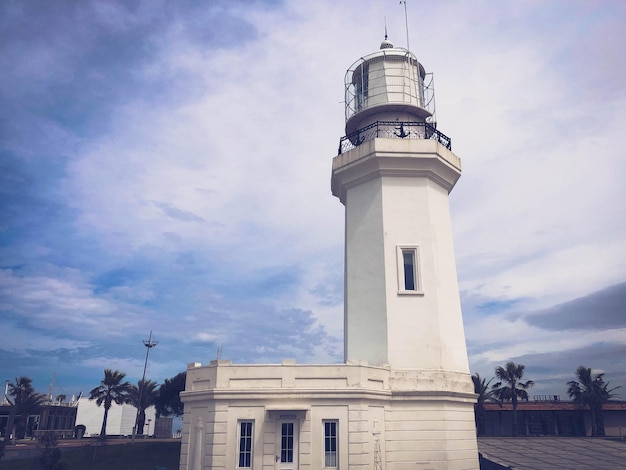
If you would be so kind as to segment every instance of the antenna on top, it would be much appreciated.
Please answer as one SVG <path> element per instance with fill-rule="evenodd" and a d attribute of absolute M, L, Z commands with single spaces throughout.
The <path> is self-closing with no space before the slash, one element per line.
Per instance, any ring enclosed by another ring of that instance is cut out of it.
<path fill-rule="evenodd" d="M 388 38 L 387 28 L 386 21 L 386 15 L 384 18 L 384 22 L 385 32 L 384 39 L 387 40 Z"/>
<path fill-rule="evenodd" d="M 407 50 L 410 50 L 409 43 L 409 35 L 408 24 L 407 5 L 407 1 L 405 0 L 400 0 L 400 4 L 404 4 L 405 16 L 405 26 L 406 30 L 407 46 Z"/>

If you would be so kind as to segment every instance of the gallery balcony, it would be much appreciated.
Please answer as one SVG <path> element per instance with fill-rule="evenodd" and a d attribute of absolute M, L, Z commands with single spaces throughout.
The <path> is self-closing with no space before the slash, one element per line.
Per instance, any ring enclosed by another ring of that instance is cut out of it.
<path fill-rule="evenodd" d="M 358 146 L 364 142 L 377 138 L 394 139 L 430 139 L 435 140 L 444 145 L 447 149 L 451 150 L 451 138 L 440 132 L 432 125 L 426 122 L 381 121 L 377 121 L 367 126 L 359 129 L 341 138 L 339 143 L 338 154 L 346 152 Z"/>

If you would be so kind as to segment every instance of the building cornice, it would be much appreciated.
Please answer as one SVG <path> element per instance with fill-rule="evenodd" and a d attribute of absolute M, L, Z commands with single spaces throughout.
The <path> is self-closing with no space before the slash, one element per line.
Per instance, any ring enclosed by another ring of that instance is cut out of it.
<path fill-rule="evenodd" d="M 424 139 L 387 139 L 377 138 L 365 142 L 355 148 L 335 157 L 333 161 L 331 184 L 332 194 L 338 197 L 345 205 L 347 191 L 351 188 L 379 177 L 400 177 L 427 178 L 442 186 L 449 194 L 461 175 L 461 161 L 456 155 L 437 141 Z"/>

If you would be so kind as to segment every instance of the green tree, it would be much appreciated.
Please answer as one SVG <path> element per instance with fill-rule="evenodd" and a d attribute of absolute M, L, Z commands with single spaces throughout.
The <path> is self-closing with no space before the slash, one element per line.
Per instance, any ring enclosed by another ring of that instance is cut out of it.
<path fill-rule="evenodd" d="M 145 424 L 145 410 L 149 407 L 155 404 L 158 397 L 158 385 L 155 381 L 140 379 L 137 386 L 132 385 L 130 391 L 130 398 L 129 402 L 138 410 L 137 426 L 136 433 L 137 434 L 142 436 Z"/>
<path fill-rule="evenodd" d="M 90 391 L 89 400 L 96 400 L 97 406 L 104 405 L 104 415 L 99 439 L 103 441 L 106 437 L 106 427 L 109 411 L 113 403 L 121 405 L 129 402 L 132 385 L 128 382 L 122 382 L 126 374 L 116 370 L 104 369 L 104 378 L 99 385 Z"/>
<path fill-rule="evenodd" d="M 519 400 L 523 400 L 528 401 L 528 395 L 527 390 L 533 386 L 534 382 L 531 380 L 524 382 L 522 380 L 524 373 L 525 366 L 521 364 L 516 364 L 513 362 L 509 362 L 503 367 L 496 367 L 495 372 L 496 377 L 499 382 L 495 383 L 492 387 L 496 397 L 501 401 L 511 401 L 513 414 L 512 431 L 513 436 L 517 436 L 517 405 Z"/>
<path fill-rule="evenodd" d="M 476 373 L 471 376 L 474 386 L 474 391 L 477 395 L 477 401 L 474 406 L 475 412 L 475 420 L 477 432 L 478 435 L 484 435 L 486 430 L 485 419 L 485 413 L 484 404 L 487 402 L 495 402 L 501 404 L 496 397 L 496 391 L 489 387 L 494 378 L 490 378 L 487 382 L 485 378 L 480 377 L 479 373 Z"/>
<path fill-rule="evenodd" d="M 41 406 L 46 400 L 46 396 L 36 392 L 32 386 L 32 380 L 28 377 L 22 376 L 16 378 L 14 383 L 8 383 L 8 400 L 11 406 L 5 440 L 13 434 L 13 440 L 25 437 L 26 425 L 29 415 L 38 412 Z M 15 425 L 15 432 L 13 433 L 13 428 Z"/>
<path fill-rule="evenodd" d="M 67 470 L 68 466 L 66 462 L 62 458 L 62 453 L 57 447 L 57 440 L 55 434 L 49 431 L 43 434 L 40 438 L 38 443 L 41 450 L 40 456 L 35 460 L 39 470 Z"/>
<path fill-rule="evenodd" d="M 602 405 L 618 395 L 612 392 L 621 387 L 608 388 L 610 383 L 604 381 L 604 373 L 593 374 L 591 369 L 581 365 L 577 369 L 575 373 L 578 380 L 568 382 L 568 396 L 583 407 L 589 407 L 591 414 L 592 436 L 604 436 L 603 412 Z"/>
<path fill-rule="evenodd" d="M 182 372 L 171 378 L 166 379 L 159 389 L 159 395 L 156 404 L 156 408 L 157 416 L 182 416 L 183 412 L 183 403 L 181 402 L 179 394 L 185 389 L 186 376 L 186 372 Z"/>

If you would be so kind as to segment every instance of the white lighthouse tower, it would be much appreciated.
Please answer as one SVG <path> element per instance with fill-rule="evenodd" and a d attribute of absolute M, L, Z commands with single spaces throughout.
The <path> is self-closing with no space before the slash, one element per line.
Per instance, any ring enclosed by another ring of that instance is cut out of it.
<path fill-rule="evenodd" d="M 429 108 L 432 90 L 425 86 L 426 72 L 414 55 L 406 49 L 396 48 L 385 38 L 379 51 L 358 60 L 346 73 L 346 137 L 341 139 L 338 156 L 333 159 L 331 187 L 333 193 L 345 206 L 345 358 L 347 363 L 365 360 L 370 364 L 389 366 L 391 373 L 390 385 L 393 392 L 403 393 L 408 402 L 392 404 L 389 418 L 410 421 L 421 419 L 427 421 L 438 414 L 439 430 L 447 430 L 453 438 L 440 448 L 449 452 L 439 453 L 437 458 L 448 462 L 430 463 L 429 468 L 470 468 L 475 463 L 455 461 L 459 449 L 451 450 L 463 440 L 466 449 L 476 446 L 475 435 L 459 422 L 455 412 L 472 406 L 468 397 L 473 391 L 467 356 L 453 246 L 448 196 L 461 174 L 461 161 L 451 150 L 451 140 L 436 129 L 434 110 Z M 403 445 L 416 451 L 412 458 L 426 462 L 430 458 L 422 441 L 408 438 Z M 398 461 L 393 468 L 403 468 Z M 393 459 L 388 452 L 388 464 Z"/>
<path fill-rule="evenodd" d="M 387 364 L 396 369 L 436 370 L 469 374 L 453 248 L 448 196 L 461 174 L 460 159 L 450 151 L 450 139 L 437 131 L 429 121 L 432 114 L 424 104 L 424 69 L 412 53 L 383 41 L 380 51 L 360 59 L 346 73 L 346 135 L 341 142 L 338 156 L 333 159 L 332 191 L 345 206 L 345 359 L 367 360 L 370 364 Z"/>
<path fill-rule="evenodd" d="M 473 405 L 475 396 L 468 366 L 453 249 L 448 195 L 461 174 L 460 160 L 450 151 L 450 140 L 436 129 L 430 90 L 424 83 L 427 75 L 413 54 L 384 40 L 379 51 L 357 61 L 346 73 L 346 134 L 333 161 L 331 191 L 345 206 L 345 364 L 299 364 L 287 358 L 280 364 L 234 364 L 229 360 L 213 360 L 207 365 L 189 363 L 185 390 L 181 393 L 184 409 L 180 470 L 228 470 L 233 469 L 298 470 L 327 468 L 337 470 L 475 470 L 479 468 Z"/>

